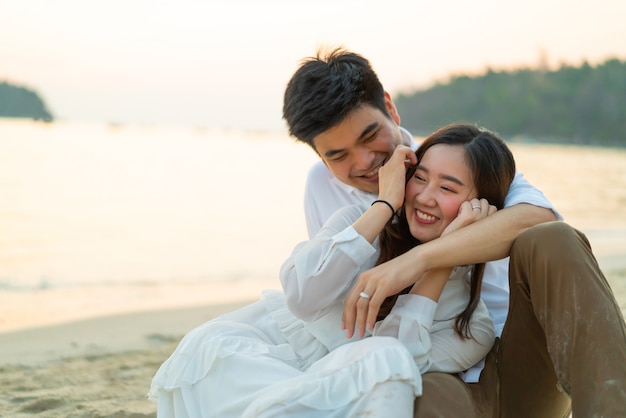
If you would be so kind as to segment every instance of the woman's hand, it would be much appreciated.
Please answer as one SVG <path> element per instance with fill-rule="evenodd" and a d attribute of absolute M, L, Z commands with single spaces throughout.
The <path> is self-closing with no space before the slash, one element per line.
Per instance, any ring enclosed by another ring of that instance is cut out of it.
<path fill-rule="evenodd" d="M 398 293 L 421 278 L 425 271 L 418 269 L 424 264 L 420 263 L 418 254 L 413 249 L 410 253 L 406 253 L 362 273 L 345 300 L 342 321 L 342 328 L 346 330 L 347 338 L 353 338 L 356 324 L 360 338 L 364 335 L 366 329 L 373 329 L 381 305 L 387 297 Z"/>
<path fill-rule="evenodd" d="M 389 159 L 380 168 L 378 173 L 379 177 L 379 189 L 378 198 L 389 202 L 396 211 L 403 205 L 406 186 L 406 168 L 417 163 L 415 152 L 408 147 L 403 145 L 398 145 Z"/>
<path fill-rule="evenodd" d="M 489 203 L 486 199 L 479 199 L 475 198 L 465 202 L 460 205 L 457 217 L 445 228 L 441 235 L 444 236 L 465 226 L 469 225 L 490 215 L 496 212 L 497 208 Z"/>
<path fill-rule="evenodd" d="M 393 153 L 385 163 L 380 167 L 378 172 L 379 192 L 378 197 L 391 205 L 391 213 L 388 208 L 381 205 L 373 205 L 356 220 L 352 225 L 356 232 L 372 244 L 376 238 L 384 228 L 386 223 L 391 219 L 404 202 L 407 165 L 416 160 L 415 154 L 409 147 L 403 146 L 397 146 Z"/>

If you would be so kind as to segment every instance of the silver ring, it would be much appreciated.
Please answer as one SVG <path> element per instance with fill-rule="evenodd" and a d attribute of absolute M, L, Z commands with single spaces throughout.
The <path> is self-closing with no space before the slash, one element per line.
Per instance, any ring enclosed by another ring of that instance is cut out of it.
<path fill-rule="evenodd" d="M 479 206 L 472 206 L 472 210 L 477 209 L 481 209 L 481 207 Z"/>
<path fill-rule="evenodd" d="M 361 297 L 369 300 L 370 299 L 370 295 L 364 292 L 360 292 L 359 296 Z"/>

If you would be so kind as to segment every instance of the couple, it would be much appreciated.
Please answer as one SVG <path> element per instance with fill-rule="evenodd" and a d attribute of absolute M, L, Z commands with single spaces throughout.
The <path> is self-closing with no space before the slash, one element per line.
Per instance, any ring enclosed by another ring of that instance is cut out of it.
<path fill-rule="evenodd" d="M 279 293 L 268 293 L 261 302 L 204 324 L 188 334 L 154 377 L 151 396 L 158 399 L 159 416 L 214 416 L 217 407 L 240 416 L 245 409 L 252 416 L 304 416 L 349 416 L 349 412 L 381 411 L 382 416 L 490 416 L 550 417 L 567 415 L 571 403 L 574 416 L 619 416 L 625 408 L 626 344 L 624 322 L 617 305 L 583 235 L 561 222 L 544 223 L 555 216 L 542 194 L 516 175 L 505 200 L 507 208 L 486 217 L 492 209 L 486 201 L 471 200 L 457 204 L 455 222 L 443 214 L 444 204 L 431 198 L 421 202 L 448 167 L 466 169 L 476 190 L 464 197 L 481 197 L 476 191 L 489 187 L 508 187 L 505 174 L 491 174 L 498 185 L 476 176 L 480 169 L 464 147 L 444 143 L 424 149 L 417 172 L 407 183 L 406 209 L 389 221 L 405 199 L 397 197 L 398 171 L 404 173 L 404 158 L 417 162 L 403 145 L 416 149 L 409 133 L 399 127 L 400 116 L 365 58 L 339 49 L 327 57 L 307 60 L 293 76 L 285 92 L 284 115 L 292 135 L 312 146 L 324 162 L 312 168 L 306 190 L 307 225 L 312 239 L 298 246 L 280 271 L 286 299 Z M 459 285 L 470 264 L 478 279 L 482 262 L 509 256 L 509 260 L 486 264 L 481 295 L 491 317 L 485 316 L 483 303 L 476 296 L 480 281 L 470 279 L 471 289 Z M 444 219 L 450 229 L 438 239 L 418 235 L 433 222 L 443 232 Z M 452 152 L 435 152 L 446 147 L 463 149 L 464 158 L 449 165 L 432 158 L 460 156 Z M 391 260 L 374 266 L 379 245 Z M 492 331 L 499 338 L 484 362 L 469 368 L 491 350 Z M 408 289 L 391 308 L 388 298 Z M 393 230 L 405 223 L 411 238 Z M 418 182 L 425 181 L 423 194 L 410 188 Z M 350 206 L 327 220 L 332 213 L 344 206 Z M 388 315 L 377 322 L 379 309 Z M 449 280 L 444 272 L 456 266 Z M 434 168 L 420 164 L 433 160 Z M 339 329 L 343 317 L 345 332 Z"/>

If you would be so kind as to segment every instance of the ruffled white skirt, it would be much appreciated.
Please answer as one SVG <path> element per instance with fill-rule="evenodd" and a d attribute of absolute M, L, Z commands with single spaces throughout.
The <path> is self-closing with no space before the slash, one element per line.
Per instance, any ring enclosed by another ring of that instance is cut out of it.
<path fill-rule="evenodd" d="M 397 339 L 389 337 L 371 337 L 345 344 L 331 352 L 308 331 L 301 320 L 294 317 L 287 309 L 281 292 L 266 292 L 262 300 L 239 310 L 214 319 L 194 329 L 183 338 L 174 352 L 161 366 L 152 381 L 149 398 L 158 402 L 158 417 L 326 417 L 378 416 L 411 417 L 414 397 L 421 395 L 421 378 L 411 354 Z"/>

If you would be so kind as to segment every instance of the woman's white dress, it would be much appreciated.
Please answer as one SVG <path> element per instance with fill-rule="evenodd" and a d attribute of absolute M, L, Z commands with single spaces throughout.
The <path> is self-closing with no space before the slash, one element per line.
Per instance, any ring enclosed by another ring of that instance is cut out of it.
<path fill-rule="evenodd" d="M 402 295 L 386 319 L 377 323 L 373 331 L 362 339 L 348 339 L 341 328 L 342 302 L 358 275 L 373 266 L 378 256 L 377 241 L 372 245 L 350 226 L 368 207 L 352 206 L 338 211 L 314 239 L 298 245 L 281 268 L 280 277 L 284 292 L 276 291 L 264 292 L 262 299 L 248 306 L 206 322 L 185 335 L 174 352 L 161 366 L 152 381 L 149 398 L 157 402 L 158 417 L 325 417 L 379 416 L 412 417 L 413 397 L 421 395 L 421 373 L 429 371 L 462 372 L 481 360 L 489 351 L 495 338 L 493 324 L 482 301 L 473 315 L 470 326 L 474 339 L 461 339 L 454 333 L 454 318 L 466 307 L 469 296 L 466 267 L 455 268 L 438 302 L 416 295 Z"/>

